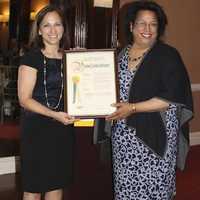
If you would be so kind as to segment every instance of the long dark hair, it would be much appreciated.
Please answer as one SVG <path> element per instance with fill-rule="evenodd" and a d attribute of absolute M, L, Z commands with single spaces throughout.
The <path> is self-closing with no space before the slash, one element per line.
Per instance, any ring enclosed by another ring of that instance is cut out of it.
<path fill-rule="evenodd" d="M 160 40 L 161 36 L 163 36 L 165 31 L 166 26 L 168 22 L 167 17 L 163 9 L 160 5 L 153 1 L 147 0 L 137 0 L 139 1 L 134 1 L 134 2 L 129 4 L 128 6 L 127 13 L 125 20 L 125 29 L 126 39 L 128 44 L 132 43 L 134 39 L 130 30 L 130 25 L 131 21 L 134 25 L 139 11 L 148 10 L 154 12 L 156 16 L 158 23 L 158 27 L 157 34 L 158 32 L 157 39 L 158 40 Z"/>
<path fill-rule="evenodd" d="M 42 21 L 47 13 L 51 12 L 55 12 L 60 16 L 62 24 L 64 28 L 64 32 L 62 37 L 60 41 L 60 49 L 69 49 L 70 47 L 70 43 L 68 26 L 67 22 L 64 18 L 64 14 L 63 14 L 62 10 L 57 7 L 53 5 L 47 5 L 38 12 L 36 16 L 35 20 L 33 23 L 31 32 L 30 37 L 29 44 L 29 48 L 37 48 L 41 49 L 45 47 L 43 40 L 41 35 L 39 35 L 39 28 Z"/>

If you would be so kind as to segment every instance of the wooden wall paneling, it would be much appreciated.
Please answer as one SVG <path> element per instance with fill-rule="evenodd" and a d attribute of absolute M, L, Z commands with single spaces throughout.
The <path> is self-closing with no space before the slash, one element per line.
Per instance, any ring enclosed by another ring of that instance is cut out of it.
<path fill-rule="evenodd" d="M 19 19 L 19 28 L 17 34 L 17 38 L 18 42 L 23 42 L 27 43 L 29 39 L 30 25 L 30 18 L 31 6 L 31 2 L 26 0 L 20 0 L 20 3 L 19 8 L 20 6 L 19 14 L 20 12 Z"/>
<path fill-rule="evenodd" d="M 74 47 L 74 40 L 75 36 L 74 38 L 75 16 L 75 10 L 76 0 L 50 0 L 49 3 L 53 5 L 57 6 L 63 10 L 65 17 L 64 15 L 67 25 L 67 31 L 69 32 L 70 38 L 70 47 Z"/>
<path fill-rule="evenodd" d="M 30 20 L 30 9 L 31 5 L 30 1 L 24 0 L 10 0 L 10 9 L 9 28 L 9 40 L 13 40 L 14 39 L 20 43 L 21 42 L 27 42 L 29 38 Z"/>
<path fill-rule="evenodd" d="M 118 11 L 119 13 L 120 0 L 113 0 L 112 16 L 112 26 L 111 41 L 111 47 L 113 48 L 117 48 L 118 44 Z"/>
<path fill-rule="evenodd" d="M 75 7 L 75 19 L 74 36 L 74 45 L 72 46 L 77 47 L 86 48 L 87 40 L 88 25 L 87 16 L 88 1 L 76 0 Z"/>
<path fill-rule="evenodd" d="M 18 0 L 10 0 L 9 11 L 10 9 L 9 13 L 10 11 L 9 22 L 9 38 L 12 39 L 10 38 L 15 38 L 16 40 L 17 36 L 17 31 L 19 27 L 19 12 L 18 12 L 20 8 L 20 1 Z"/>
<path fill-rule="evenodd" d="M 96 49 L 105 48 L 110 48 L 111 46 L 111 42 L 112 22 L 112 10 L 111 8 L 95 7 L 93 5 L 93 1 L 90 1 L 89 13 L 88 20 L 88 48 L 98 48 Z"/>

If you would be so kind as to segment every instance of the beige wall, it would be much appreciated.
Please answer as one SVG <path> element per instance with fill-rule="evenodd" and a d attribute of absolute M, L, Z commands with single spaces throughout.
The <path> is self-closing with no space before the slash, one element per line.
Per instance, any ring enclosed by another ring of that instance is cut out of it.
<path fill-rule="evenodd" d="M 200 33 L 200 2 L 199 0 L 175 0 L 171 1 L 167 0 L 157 0 L 157 2 L 161 4 L 165 9 L 168 16 L 169 23 L 166 38 L 168 42 L 176 47 L 180 52 L 182 56 L 188 70 L 190 77 L 192 83 L 200 84 L 200 52 L 199 54 L 200 41 L 199 37 Z M 200 132 L 200 90 L 193 93 L 194 103 L 195 116 L 191 123 L 191 131 L 196 132 Z"/>
<path fill-rule="evenodd" d="M 200 109 L 200 93 L 199 91 L 197 92 L 193 92 L 194 105 L 195 115 L 194 119 L 191 121 L 191 131 L 194 132 L 200 132 L 200 111 L 199 113 Z"/>
<path fill-rule="evenodd" d="M 200 83 L 200 72 L 199 63 L 200 65 L 199 56 L 199 51 L 200 41 L 199 37 L 200 33 L 200 9 L 199 11 L 200 5 L 200 0 L 172 0 L 174 1 L 166 0 L 155 0 L 162 5 L 166 12 L 168 17 L 169 23 L 167 30 L 166 38 L 168 42 L 178 48 L 181 54 L 188 69 L 192 82 L 193 83 Z"/>
<path fill-rule="evenodd" d="M 181 54 L 188 71 L 192 83 L 198 84 L 198 91 L 193 92 L 195 112 L 195 117 L 191 123 L 191 131 L 200 132 L 200 73 L 200 49 L 199 51 L 200 43 L 200 1 L 198 0 L 154 0 L 157 2 L 164 8 L 168 17 L 168 25 L 166 35 L 166 41 L 177 48 Z M 122 9 L 125 4 L 129 2 L 133 2 L 133 0 L 121 0 L 121 5 Z"/>

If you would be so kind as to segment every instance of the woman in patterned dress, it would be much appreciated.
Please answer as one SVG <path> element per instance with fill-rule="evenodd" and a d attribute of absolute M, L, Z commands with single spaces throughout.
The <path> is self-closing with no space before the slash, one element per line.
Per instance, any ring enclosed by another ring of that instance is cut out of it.
<path fill-rule="evenodd" d="M 113 120 L 112 135 L 113 172 L 114 182 L 114 192 L 115 200 L 172 200 L 176 191 L 175 184 L 175 174 L 176 164 L 183 170 L 189 142 L 188 139 L 188 122 L 191 118 L 193 109 L 190 83 L 187 72 L 180 56 L 176 49 L 160 41 L 161 37 L 164 33 L 167 22 L 167 18 L 163 10 L 157 3 L 150 1 L 137 1 L 129 5 L 127 16 L 127 22 L 126 26 L 128 46 L 123 49 L 119 55 L 119 71 L 120 95 L 120 102 L 112 105 L 116 107 L 116 112 L 107 117 L 107 120 Z"/>

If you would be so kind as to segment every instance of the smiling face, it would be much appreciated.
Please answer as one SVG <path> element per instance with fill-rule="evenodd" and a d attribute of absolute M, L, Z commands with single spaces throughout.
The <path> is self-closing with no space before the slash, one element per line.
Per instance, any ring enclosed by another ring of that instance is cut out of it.
<path fill-rule="evenodd" d="M 131 32 L 133 33 L 134 43 L 136 45 L 140 47 L 148 48 L 149 47 L 156 41 L 158 33 L 158 21 L 156 16 L 154 12 L 152 11 L 147 10 L 143 10 L 138 12 L 134 25 L 132 22 L 130 25 Z"/>
<path fill-rule="evenodd" d="M 43 43 L 46 45 L 44 46 L 54 45 L 59 46 L 60 41 L 62 38 L 64 32 L 64 28 L 62 22 L 62 21 L 59 15 L 56 11 L 52 11 L 54 12 L 48 12 L 44 17 L 39 26 L 39 35 L 41 35 L 43 40 Z"/>

